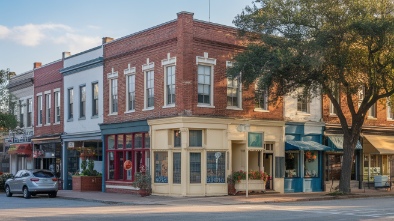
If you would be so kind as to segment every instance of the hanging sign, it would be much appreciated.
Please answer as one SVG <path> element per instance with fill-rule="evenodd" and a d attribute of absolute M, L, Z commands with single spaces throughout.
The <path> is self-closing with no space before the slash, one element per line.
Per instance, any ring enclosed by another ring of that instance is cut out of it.
<path fill-rule="evenodd" d="M 123 165 L 125 170 L 131 170 L 132 168 L 132 162 L 130 160 L 126 160 L 124 163 L 124 165 Z"/>

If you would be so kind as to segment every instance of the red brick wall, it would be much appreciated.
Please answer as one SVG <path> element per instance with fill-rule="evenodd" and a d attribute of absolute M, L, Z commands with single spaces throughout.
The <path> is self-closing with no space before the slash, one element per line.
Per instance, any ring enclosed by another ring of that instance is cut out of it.
<path fill-rule="evenodd" d="M 183 13 L 178 15 L 178 20 L 116 40 L 104 46 L 104 123 L 120 122 L 174 116 L 189 114 L 196 116 L 207 116 L 283 120 L 283 108 L 281 102 L 276 105 L 271 105 L 270 112 L 254 112 L 254 87 L 252 86 L 243 91 L 243 110 L 227 110 L 227 101 L 226 61 L 230 61 L 236 53 L 243 49 L 241 40 L 236 37 L 236 29 L 229 27 L 193 20 L 192 14 Z M 197 73 L 196 56 L 204 56 L 204 52 L 208 53 L 209 58 L 216 58 L 214 69 L 214 108 L 197 107 Z M 172 108 L 161 108 L 164 104 L 164 70 L 160 61 L 167 58 L 167 53 L 177 58 L 176 69 L 176 106 Z M 144 105 L 144 77 L 141 66 L 146 63 L 146 58 L 155 63 L 154 74 L 154 84 L 155 102 L 153 110 L 143 111 Z M 123 72 L 127 68 L 129 63 L 131 67 L 136 67 L 136 112 L 124 114 L 126 107 L 126 79 Z M 109 85 L 107 75 L 113 69 L 118 72 L 118 115 L 109 115 Z"/>
<path fill-rule="evenodd" d="M 49 135 L 58 134 L 63 132 L 63 95 L 63 79 L 61 74 L 59 71 L 63 66 L 63 61 L 61 60 L 43 66 L 39 68 L 34 70 L 34 130 L 35 136 Z M 45 91 L 49 90 L 51 91 L 51 125 L 45 127 L 46 121 L 46 110 Z M 60 88 L 60 124 L 54 124 L 55 120 L 55 104 L 54 89 L 58 89 L 56 88 Z M 43 121 L 42 126 L 37 127 L 38 116 L 37 105 L 37 93 L 42 93 Z"/>

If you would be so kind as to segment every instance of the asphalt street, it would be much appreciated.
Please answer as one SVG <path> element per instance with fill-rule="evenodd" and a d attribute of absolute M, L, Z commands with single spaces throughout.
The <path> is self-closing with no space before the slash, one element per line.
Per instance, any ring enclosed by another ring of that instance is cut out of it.
<path fill-rule="evenodd" d="M 74 199 L 56 198 L 49 198 L 44 195 L 37 197 L 33 197 L 27 200 L 19 196 L 14 196 L 8 199 L 4 194 L 0 194 L 0 220 L 44 220 L 132 220 L 166 220 L 170 221 L 177 220 L 261 220 L 279 221 L 296 220 L 312 220 L 316 221 L 331 220 L 341 221 L 372 220 L 394 220 L 394 201 L 392 197 L 366 198 L 339 200 L 310 201 L 279 203 L 251 204 L 235 204 L 231 205 L 208 203 L 204 205 L 191 203 L 187 204 L 149 205 L 130 205 L 119 203 L 98 202 Z"/>

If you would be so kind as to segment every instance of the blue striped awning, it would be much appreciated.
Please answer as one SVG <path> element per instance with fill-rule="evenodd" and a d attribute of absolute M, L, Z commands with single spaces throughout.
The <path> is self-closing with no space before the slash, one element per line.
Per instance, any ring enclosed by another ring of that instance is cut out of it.
<path fill-rule="evenodd" d="M 328 146 L 330 147 L 335 151 L 343 151 L 343 144 L 344 136 L 342 135 L 329 135 L 328 138 Z M 360 141 L 358 141 L 355 148 L 357 151 L 357 149 L 360 150 L 362 149 L 362 145 L 361 145 Z"/>
<path fill-rule="evenodd" d="M 325 151 L 329 151 L 333 149 L 327 146 L 326 146 L 314 141 L 286 141 L 285 144 L 285 150 L 302 150 L 306 151 L 308 150 Z"/>

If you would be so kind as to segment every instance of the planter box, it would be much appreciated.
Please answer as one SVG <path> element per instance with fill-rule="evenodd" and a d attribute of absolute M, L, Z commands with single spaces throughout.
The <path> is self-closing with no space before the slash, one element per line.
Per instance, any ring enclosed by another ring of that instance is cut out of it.
<path fill-rule="evenodd" d="M 72 189 L 75 191 L 101 191 L 102 189 L 102 177 L 94 176 L 73 176 L 72 179 Z"/>
<path fill-rule="evenodd" d="M 248 183 L 248 191 L 265 191 L 265 185 L 266 185 L 265 181 L 261 180 L 249 180 Z M 235 188 L 237 192 L 240 191 L 246 191 L 246 180 L 240 180 L 240 182 L 236 182 L 235 184 Z"/>

